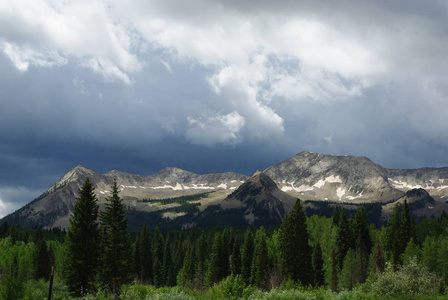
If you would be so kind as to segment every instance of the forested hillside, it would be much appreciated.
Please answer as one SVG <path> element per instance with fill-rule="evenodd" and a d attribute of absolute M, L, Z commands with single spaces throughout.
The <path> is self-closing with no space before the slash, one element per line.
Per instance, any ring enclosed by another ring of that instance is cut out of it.
<path fill-rule="evenodd" d="M 370 222 L 364 206 L 351 213 L 338 206 L 329 214 L 315 214 L 307 217 L 300 201 L 296 202 L 291 212 L 284 218 L 280 227 L 216 227 L 179 231 L 164 230 L 144 224 L 133 237 L 128 234 L 125 210 L 115 181 L 104 211 L 100 213 L 92 185 L 87 178 L 80 190 L 68 231 L 23 228 L 2 223 L 0 229 L 0 299 L 47 299 L 52 267 L 54 267 L 53 299 L 81 298 L 86 299 L 173 299 L 290 299 L 294 298 L 347 299 L 393 297 L 404 298 L 425 296 L 443 299 L 447 297 L 445 290 L 448 283 L 448 217 L 444 212 L 436 219 L 423 219 L 417 223 L 411 213 L 407 202 L 396 206 L 393 215 L 383 227 Z"/>

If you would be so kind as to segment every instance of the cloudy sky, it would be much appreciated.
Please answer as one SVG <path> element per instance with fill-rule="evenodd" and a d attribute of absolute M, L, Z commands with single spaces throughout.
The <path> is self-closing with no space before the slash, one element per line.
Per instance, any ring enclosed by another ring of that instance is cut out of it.
<path fill-rule="evenodd" d="M 233 171 L 249 175 L 257 169 L 263 169 L 304 150 L 328 154 L 363 155 L 388 168 L 448 167 L 448 3 L 442 0 L 362 1 L 354 0 L 286 1 L 235 1 L 231 0 L 149 1 L 0 0 L 0 216 L 7 214 L 38 196 L 70 169 L 79 164 L 101 173 L 115 169 L 145 175 L 153 174 L 166 166 L 174 166 L 198 173 Z"/>

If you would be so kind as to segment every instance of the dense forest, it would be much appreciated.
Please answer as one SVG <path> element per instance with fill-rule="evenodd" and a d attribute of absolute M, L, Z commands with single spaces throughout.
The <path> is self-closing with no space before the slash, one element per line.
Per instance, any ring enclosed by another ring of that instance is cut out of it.
<path fill-rule="evenodd" d="M 331 210 L 307 216 L 299 199 L 291 213 L 284 218 L 280 227 L 214 227 L 190 230 L 164 230 L 144 224 L 134 233 L 129 234 L 126 208 L 118 194 L 117 182 L 113 186 L 104 211 L 100 212 L 92 184 L 87 178 L 81 189 L 67 231 L 10 226 L 5 222 L 0 225 L 0 299 L 48 299 L 50 292 L 53 299 L 301 299 L 313 299 L 446 298 L 448 279 L 448 218 L 444 211 L 438 218 L 415 221 L 406 202 L 396 206 L 393 215 L 383 227 L 370 220 L 364 206 L 350 213 L 338 206 Z"/>

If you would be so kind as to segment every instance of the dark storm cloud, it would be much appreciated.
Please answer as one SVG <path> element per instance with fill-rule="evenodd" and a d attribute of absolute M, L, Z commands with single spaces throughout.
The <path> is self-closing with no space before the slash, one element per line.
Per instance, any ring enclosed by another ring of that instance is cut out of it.
<path fill-rule="evenodd" d="M 34 1 L 18 1 L 0 3 L 0 216 L 35 198 L 72 167 L 81 164 L 102 173 L 115 169 L 146 175 L 154 173 L 167 166 L 174 166 L 200 173 L 235 171 L 248 175 L 304 150 L 332 154 L 364 155 L 387 167 L 409 168 L 447 165 L 448 89 L 448 38 L 447 5 L 440 1 L 337 1 L 258 1 L 255 7 L 251 1 L 145 1 L 124 2 Z"/>

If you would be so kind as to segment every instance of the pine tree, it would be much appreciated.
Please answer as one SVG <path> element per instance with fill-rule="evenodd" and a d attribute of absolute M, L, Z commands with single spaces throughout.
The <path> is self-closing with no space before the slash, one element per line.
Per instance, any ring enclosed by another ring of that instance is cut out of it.
<path fill-rule="evenodd" d="M 251 275 L 250 282 L 255 286 L 266 291 L 268 288 L 269 264 L 268 257 L 268 253 L 266 241 L 266 235 L 265 231 L 262 226 L 256 233 L 254 253 L 253 258 L 251 270 Z"/>
<path fill-rule="evenodd" d="M 298 199 L 293 207 L 292 211 L 284 218 L 279 230 L 279 242 L 282 264 L 282 269 L 285 275 L 285 278 L 289 278 L 296 282 L 300 282 L 304 285 L 308 285 L 313 283 L 312 261 L 312 250 L 309 244 L 309 237 L 306 225 L 306 217 L 299 199 Z"/>
<path fill-rule="evenodd" d="M 376 272 L 380 273 L 384 272 L 385 268 L 385 260 L 382 248 L 381 246 L 378 232 L 377 231 L 375 238 L 375 246 L 373 252 L 373 268 Z"/>
<path fill-rule="evenodd" d="M 347 253 L 351 246 L 351 229 L 346 214 L 345 209 L 342 209 L 339 221 L 336 242 L 336 247 L 335 252 L 337 265 L 339 269 L 342 269 L 344 259 Z"/>
<path fill-rule="evenodd" d="M 188 240 L 187 252 L 183 261 L 183 265 L 179 272 L 177 276 L 177 284 L 183 287 L 192 288 L 193 288 L 194 283 L 195 267 L 195 250 L 193 246 L 193 244 L 192 246 Z"/>
<path fill-rule="evenodd" d="M 314 286 L 320 286 L 324 284 L 324 275 L 323 264 L 324 264 L 322 256 L 322 252 L 321 248 L 320 243 L 317 243 L 313 250 L 313 258 L 312 262 L 313 270 L 313 282 Z"/>
<path fill-rule="evenodd" d="M 408 204 L 406 200 L 405 200 L 403 204 L 401 216 L 400 239 L 400 247 L 401 253 L 403 253 L 408 244 L 412 237 L 414 240 L 415 243 L 416 241 L 416 231 L 414 219 L 410 212 Z"/>
<path fill-rule="evenodd" d="M 168 234 L 167 235 L 165 239 L 164 253 L 163 262 L 163 269 L 164 285 L 167 286 L 175 286 L 176 284 L 176 274 L 174 268 L 173 262 L 172 247 L 172 242 Z"/>
<path fill-rule="evenodd" d="M 208 240 L 205 234 L 202 232 L 195 244 L 194 250 L 196 251 L 195 256 L 195 262 L 196 266 L 194 282 L 196 288 L 201 289 L 204 287 L 205 276 L 206 268 L 206 264 L 209 257 L 209 251 L 207 251 L 208 247 Z"/>
<path fill-rule="evenodd" d="M 70 225 L 67 232 L 65 243 L 66 243 L 65 270 L 65 280 L 68 288 L 71 294 L 76 297 L 83 296 L 94 291 L 94 285 L 99 266 L 99 250 L 100 232 L 98 224 L 98 206 L 96 197 L 93 191 L 93 185 L 87 177 L 79 192 L 79 196 L 74 206 L 73 214 L 70 220 Z"/>
<path fill-rule="evenodd" d="M 333 211 L 332 219 L 333 221 L 333 225 L 334 225 L 338 226 L 340 221 L 341 210 L 340 206 L 336 206 Z"/>
<path fill-rule="evenodd" d="M 150 283 L 150 279 L 152 278 L 152 269 L 153 265 L 150 233 L 146 223 L 144 223 L 140 231 L 138 231 L 135 243 L 134 250 L 134 257 L 135 271 L 137 275 L 138 280 L 143 283 Z"/>
<path fill-rule="evenodd" d="M 402 240 L 400 236 L 402 225 L 401 227 L 400 208 L 396 203 L 392 217 L 388 220 L 387 229 L 387 249 L 391 252 L 393 265 L 396 267 L 401 263 L 401 258 L 400 256 L 403 250 L 401 244 L 402 244 Z"/>
<path fill-rule="evenodd" d="M 122 200 L 118 195 L 119 192 L 116 180 L 115 179 L 111 189 L 111 196 L 106 199 L 105 210 L 100 213 L 102 238 L 101 239 L 101 245 L 102 251 L 101 255 L 100 284 L 109 291 L 114 294 L 118 294 L 122 285 L 128 283 L 132 280 L 132 266 L 131 262 L 132 252 L 132 245 L 130 237 L 127 231 L 127 221 L 125 217 L 126 208 Z"/>
<path fill-rule="evenodd" d="M 35 241 L 34 263 L 35 265 L 35 274 L 34 278 L 37 280 L 42 279 L 48 280 L 50 275 L 51 269 L 50 254 L 46 243 L 43 238 L 42 231 L 39 229 L 36 234 Z"/>
<path fill-rule="evenodd" d="M 152 281 L 154 285 L 158 287 L 163 285 L 163 263 L 164 239 L 162 234 L 158 226 L 156 226 L 154 232 L 152 248 L 153 252 L 152 254 L 153 268 Z"/>
<path fill-rule="evenodd" d="M 254 248 L 254 238 L 252 232 L 250 228 L 247 228 L 246 231 L 241 251 L 241 272 L 243 279 L 247 285 L 248 284 L 249 284 L 251 272 L 251 267 L 253 258 Z"/>
<path fill-rule="evenodd" d="M 358 263 L 359 270 L 358 275 L 359 275 L 358 282 L 363 283 L 366 281 L 367 277 L 368 264 L 372 246 L 372 242 L 370 236 L 368 221 L 366 214 L 365 208 L 362 207 L 357 210 L 355 217 L 355 235 L 356 239 L 355 246 L 356 244 L 356 249 L 359 255 L 357 256 L 359 260 Z"/>
<path fill-rule="evenodd" d="M 336 249 L 332 248 L 331 259 L 331 270 L 330 281 L 331 289 L 333 292 L 337 292 L 338 290 L 338 273 L 337 268 L 338 270 L 337 263 L 335 254 L 335 250 Z"/>
<path fill-rule="evenodd" d="M 230 273 L 235 276 L 241 274 L 241 261 L 240 244 L 237 239 L 234 239 L 233 247 L 231 256 L 230 257 Z"/>
<path fill-rule="evenodd" d="M 224 278 L 222 275 L 222 269 L 221 262 L 223 261 L 222 257 L 223 253 L 222 248 L 222 234 L 218 232 L 214 234 L 214 238 L 211 255 L 209 265 L 207 272 L 205 281 L 207 286 L 211 286 Z"/>

